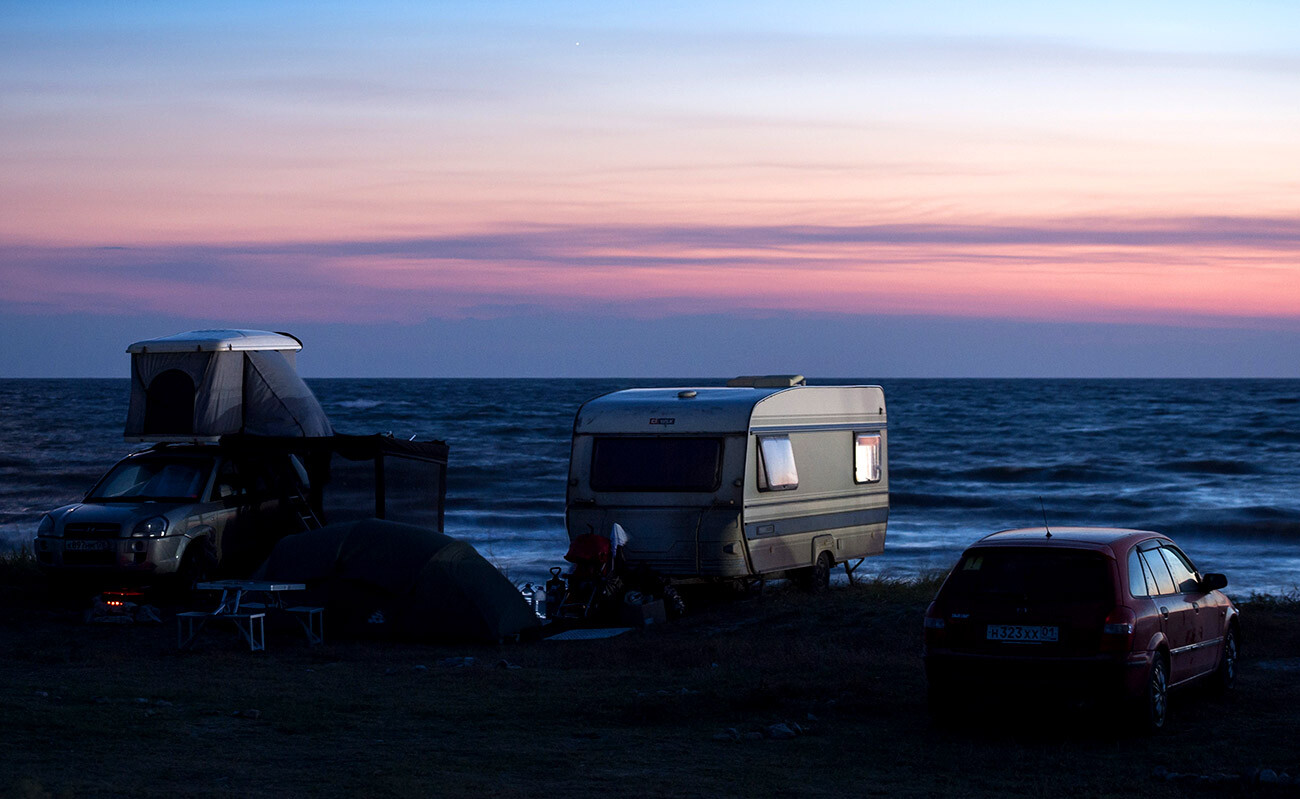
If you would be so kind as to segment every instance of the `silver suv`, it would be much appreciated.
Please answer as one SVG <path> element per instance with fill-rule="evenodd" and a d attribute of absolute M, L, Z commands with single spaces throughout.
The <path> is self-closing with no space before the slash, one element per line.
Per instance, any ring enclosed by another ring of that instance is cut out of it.
<path fill-rule="evenodd" d="M 159 445 L 131 454 L 117 463 L 80 502 L 53 510 L 42 518 L 33 544 L 37 561 L 51 576 L 105 578 L 142 583 L 175 575 L 188 582 L 220 573 L 235 574 L 253 571 L 265 558 L 279 538 L 309 526 L 307 473 L 293 455 L 282 454 L 274 457 L 241 459 L 216 445 Z"/>

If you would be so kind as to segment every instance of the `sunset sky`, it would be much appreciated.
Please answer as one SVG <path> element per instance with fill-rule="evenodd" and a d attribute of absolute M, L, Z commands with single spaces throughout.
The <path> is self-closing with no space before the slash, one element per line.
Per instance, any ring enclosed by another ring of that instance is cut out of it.
<path fill-rule="evenodd" d="M 1300 376 L 1300 3 L 960 2 L 660 3 L 0 2 L 0 376 L 126 376 L 129 342 L 203 326 L 288 330 L 306 340 L 301 369 L 309 376 L 720 376 L 784 371 L 823 376 Z"/>

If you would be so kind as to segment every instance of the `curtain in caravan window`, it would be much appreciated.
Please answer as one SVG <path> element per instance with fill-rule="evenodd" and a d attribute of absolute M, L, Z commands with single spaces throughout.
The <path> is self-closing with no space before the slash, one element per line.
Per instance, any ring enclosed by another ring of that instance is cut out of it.
<path fill-rule="evenodd" d="M 761 490 L 795 490 L 798 486 L 798 475 L 792 445 L 788 435 L 778 436 L 759 436 L 760 460 L 760 482 L 759 486 Z"/>
<path fill-rule="evenodd" d="M 879 433 L 855 434 L 854 460 L 855 464 L 855 483 L 861 483 L 875 482 L 881 480 L 881 437 Z"/>

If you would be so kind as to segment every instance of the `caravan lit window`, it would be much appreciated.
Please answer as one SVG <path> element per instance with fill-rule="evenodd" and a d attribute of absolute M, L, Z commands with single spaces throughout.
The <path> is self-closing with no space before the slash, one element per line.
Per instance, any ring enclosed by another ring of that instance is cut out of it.
<path fill-rule="evenodd" d="M 758 436 L 760 460 L 758 477 L 760 490 L 795 490 L 798 486 L 798 475 L 791 442 L 787 434 L 778 436 Z"/>
<path fill-rule="evenodd" d="M 881 437 L 879 433 L 860 433 L 855 435 L 854 457 L 855 483 L 861 484 L 880 481 L 881 477 Z"/>

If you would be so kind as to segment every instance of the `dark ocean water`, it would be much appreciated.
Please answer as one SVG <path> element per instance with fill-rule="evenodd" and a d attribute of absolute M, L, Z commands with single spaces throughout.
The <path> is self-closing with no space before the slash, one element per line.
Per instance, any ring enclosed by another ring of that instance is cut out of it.
<path fill-rule="evenodd" d="M 1285 592 L 1300 586 L 1300 380 L 900 380 L 822 381 L 883 384 L 887 395 L 892 506 L 885 555 L 868 561 L 860 572 L 907 575 L 947 568 L 965 544 L 998 528 L 1042 525 L 1044 506 L 1050 525 L 1090 524 L 1155 529 L 1176 537 L 1202 570 L 1228 573 L 1231 593 Z M 721 380 L 309 379 L 337 431 L 445 440 L 451 445 L 446 531 L 471 543 L 517 581 L 540 579 L 566 549 L 563 512 L 570 432 L 579 404 L 600 393 L 632 386 L 721 384 Z M 129 387 L 125 380 L 0 380 L 0 547 L 28 544 L 43 511 L 78 500 L 110 464 L 135 447 L 121 440 Z"/>

